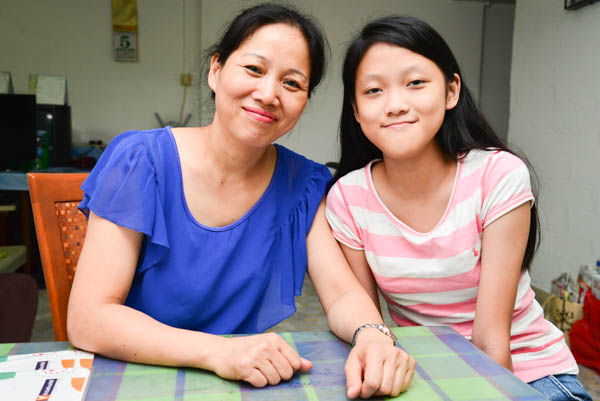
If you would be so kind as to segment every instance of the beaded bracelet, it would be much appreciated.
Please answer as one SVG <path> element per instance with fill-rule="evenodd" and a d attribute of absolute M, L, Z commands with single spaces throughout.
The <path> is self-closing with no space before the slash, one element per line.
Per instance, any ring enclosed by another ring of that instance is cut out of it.
<path fill-rule="evenodd" d="M 354 347 L 358 333 L 364 329 L 371 328 L 375 328 L 382 332 L 384 334 L 391 338 L 395 347 L 397 339 L 393 332 L 385 325 L 380 323 L 374 324 L 370 323 L 372 324 L 365 324 L 361 326 L 356 329 L 353 335 L 352 342 L 352 347 Z"/>

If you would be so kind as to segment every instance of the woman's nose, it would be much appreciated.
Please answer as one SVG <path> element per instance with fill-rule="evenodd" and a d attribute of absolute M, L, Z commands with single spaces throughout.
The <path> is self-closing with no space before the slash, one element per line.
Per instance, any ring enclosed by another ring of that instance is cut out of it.
<path fill-rule="evenodd" d="M 257 86 L 253 94 L 254 99 L 261 102 L 266 105 L 276 104 L 278 101 L 278 81 L 269 77 L 265 76 L 257 84 Z"/>

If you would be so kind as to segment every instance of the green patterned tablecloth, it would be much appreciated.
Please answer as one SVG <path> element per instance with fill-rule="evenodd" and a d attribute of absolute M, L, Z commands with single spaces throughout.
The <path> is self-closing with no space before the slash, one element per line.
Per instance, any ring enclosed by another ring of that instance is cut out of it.
<path fill-rule="evenodd" d="M 350 347 L 328 331 L 279 333 L 287 342 L 296 348 L 301 355 L 313 362 L 313 369 L 308 373 L 295 375 L 292 379 L 279 385 L 256 389 L 244 383 L 224 380 L 210 372 L 194 369 L 179 369 L 127 363 L 106 358 L 96 355 L 86 401 L 160 401 L 165 400 L 200 401 L 237 401 L 346 400 L 344 365 Z M 418 363 L 415 376 L 408 390 L 395 399 L 409 401 L 466 400 L 497 400 L 536 401 L 545 399 L 503 367 L 493 361 L 463 337 L 449 327 L 406 327 L 392 329 L 398 337 L 400 346 L 412 355 Z M 70 346 L 67 342 L 47 343 L 0 344 L 0 355 L 5 355 L 64 350 Z"/>

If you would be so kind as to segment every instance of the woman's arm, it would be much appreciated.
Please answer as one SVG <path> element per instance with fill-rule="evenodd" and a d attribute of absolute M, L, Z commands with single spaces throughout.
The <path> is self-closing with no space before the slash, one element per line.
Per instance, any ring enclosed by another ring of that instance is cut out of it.
<path fill-rule="evenodd" d="M 383 323 L 380 313 L 370 297 L 352 272 L 326 221 L 324 202 L 321 202 L 307 239 L 308 253 L 308 270 L 316 291 L 327 316 L 330 328 L 338 336 L 346 341 L 351 342 L 355 330 L 363 324 L 372 323 Z M 356 345 L 352 350 L 348 358 L 345 369 L 347 378 L 348 397 L 353 398 L 358 396 L 366 398 L 376 394 L 380 395 L 387 394 L 394 396 L 405 390 L 412 379 L 415 365 L 414 359 L 399 348 L 394 347 L 391 339 L 376 329 L 362 330 L 357 337 Z"/>
<path fill-rule="evenodd" d="M 134 362 L 172 366 L 190 366 L 214 371 L 223 378 L 247 381 L 255 386 L 261 387 L 267 384 L 277 384 L 282 379 L 289 379 L 296 370 L 310 370 L 310 362 L 302 358 L 279 336 L 273 333 L 245 337 L 225 338 L 210 334 L 174 328 L 161 323 L 141 312 L 124 305 L 133 279 L 142 241 L 141 233 L 119 226 L 90 212 L 85 242 L 79 261 L 69 301 L 67 329 L 70 342 L 77 347 L 118 359 Z"/>
<path fill-rule="evenodd" d="M 530 213 L 531 203 L 527 202 L 491 223 L 483 231 L 481 258 L 481 274 L 477 298 L 475 317 L 471 342 L 503 366 L 512 371 L 512 362 L 510 350 L 510 334 L 520 273 L 529 232 Z"/>
<path fill-rule="evenodd" d="M 366 259 L 364 251 L 352 249 L 345 245 L 340 243 L 340 247 L 354 274 L 368 294 L 377 308 L 381 315 L 381 308 L 377 289 L 377 285 L 373 276 L 373 274 Z"/>

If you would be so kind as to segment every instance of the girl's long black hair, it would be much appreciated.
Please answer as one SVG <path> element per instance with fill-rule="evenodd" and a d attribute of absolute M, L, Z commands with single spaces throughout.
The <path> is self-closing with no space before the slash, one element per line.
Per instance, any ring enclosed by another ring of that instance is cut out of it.
<path fill-rule="evenodd" d="M 439 33 L 423 21 L 411 17 L 389 16 L 374 20 L 365 26 L 349 45 L 343 65 L 343 82 L 344 86 L 343 103 L 340 125 L 341 159 L 331 185 L 343 176 L 352 171 L 363 167 L 372 160 L 383 157 L 382 152 L 368 140 L 354 116 L 353 104 L 355 100 L 355 82 L 357 69 L 362 59 L 370 47 L 377 43 L 386 43 L 408 49 L 433 61 L 440 69 L 448 82 L 454 81 L 454 73 L 461 77 L 461 86 L 458 104 L 452 109 L 446 111 L 443 123 L 435 138 L 441 150 L 447 157 L 457 160 L 464 156 L 472 149 L 492 149 L 503 150 L 516 155 L 514 151 L 508 148 L 496 134 L 477 108 L 470 92 L 464 81 L 457 62 L 449 47 Z M 523 271 L 528 269 L 539 243 L 539 219 L 535 203 L 531 210 L 530 230 L 522 267 Z M 517 155 L 527 163 L 526 159 Z"/>

